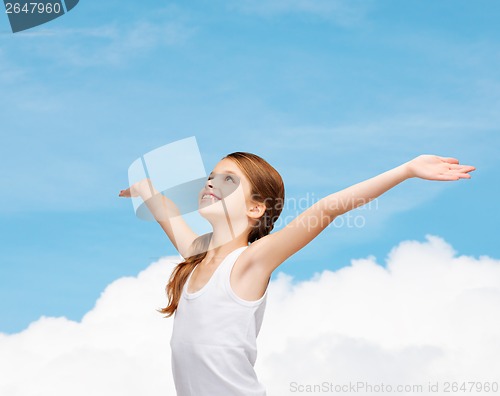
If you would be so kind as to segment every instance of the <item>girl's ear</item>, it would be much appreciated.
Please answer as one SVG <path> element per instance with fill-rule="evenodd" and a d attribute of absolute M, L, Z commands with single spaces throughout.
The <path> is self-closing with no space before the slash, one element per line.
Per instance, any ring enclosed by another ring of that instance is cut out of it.
<path fill-rule="evenodd" d="M 266 209 L 266 205 L 263 203 L 253 202 L 247 211 L 247 215 L 252 218 L 256 218 L 254 219 L 260 218 L 264 214 Z"/>

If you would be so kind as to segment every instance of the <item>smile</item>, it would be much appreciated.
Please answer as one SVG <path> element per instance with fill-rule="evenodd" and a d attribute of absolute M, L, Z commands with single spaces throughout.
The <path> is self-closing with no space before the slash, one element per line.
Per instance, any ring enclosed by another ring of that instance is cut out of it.
<path fill-rule="evenodd" d="M 215 201 L 219 201 L 220 199 L 214 195 L 212 194 L 203 194 L 202 199 L 201 197 L 202 201 L 204 199 L 210 199 Z"/>

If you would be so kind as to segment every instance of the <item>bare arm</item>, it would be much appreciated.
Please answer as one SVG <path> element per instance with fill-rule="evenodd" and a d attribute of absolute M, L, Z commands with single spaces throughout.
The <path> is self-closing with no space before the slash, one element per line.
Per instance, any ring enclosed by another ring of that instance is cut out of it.
<path fill-rule="evenodd" d="M 422 155 L 410 161 L 369 179 L 327 196 L 314 204 L 303 212 L 279 231 L 272 233 L 256 241 L 248 248 L 253 250 L 251 256 L 252 265 L 256 266 L 267 275 L 271 274 L 275 269 L 289 257 L 305 246 L 330 224 L 336 217 L 365 204 L 378 197 L 390 189 L 409 178 L 416 177 L 429 180 L 446 181 L 458 180 L 462 178 L 470 178 L 469 172 L 475 170 L 474 166 L 460 165 L 458 159 L 427 155 Z"/>
<path fill-rule="evenodd" d="M 198 236 L 183 219 L 175 203 L 156 190 L 149 179 L 143 179 L 127 189 L 120 192 L 119 196 L 126 197 L 135 197 L 140 196 L 147 206 L 156 220 L 160 225 L 171 241 L 174 246 L 182 257 L 187 257 L 189 248 L 193 242 Z"/>

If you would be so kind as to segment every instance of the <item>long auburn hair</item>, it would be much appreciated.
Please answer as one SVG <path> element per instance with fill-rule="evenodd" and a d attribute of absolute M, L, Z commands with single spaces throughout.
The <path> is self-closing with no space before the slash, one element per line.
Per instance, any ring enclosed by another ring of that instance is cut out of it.
<path fill-rule="evenodd" d="M 250 182 L 252 200 L 266 204 L 265 214 L 252 226 L 248 235 L 248 242 L 251 243 L 269 234 L 272 230 L 283 208 L 285 195 L 284 183 L 279 173 L 266 161 L 257 155 L 246 152 L 234 152 L 223 157 L 234 161 Z M 166 287 L 166 292 L 168 299 L 168 304 L 165 308 L 157 309 L 159 313 L 166 314 L 165 318 L 172 316 L 176 311 L 184 285 L 189 275 L 194 269 L 205 257 L 212 236 L 211 232 L 199 236 L 193 243 L 196 251 L 203 252 L 186 258 L 184 262 L 178 263 L 172 272 Z"/>

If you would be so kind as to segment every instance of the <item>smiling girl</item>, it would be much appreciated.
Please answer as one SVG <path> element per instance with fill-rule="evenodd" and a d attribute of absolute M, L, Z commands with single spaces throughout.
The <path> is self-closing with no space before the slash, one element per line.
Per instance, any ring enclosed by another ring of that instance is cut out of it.
<path fill-rule="evenodd" d="M 159 311 L 169 317 L 174 315 L 173 331 L 170 343 L 172 351 L 172 371 L 178 396 L 266 396 L 265 388 L 258 379 L 254 369 L 257 354 L 256 341 L 264 316 L 268 286 L 272 273 L 288 258 L 308 244 L 338 216 L 367 203 L 407 179 L 412 178 L 441 181 L 451 181 L 470 177 L 470 173 L 476 169 L 472 166 L 459 164 L 458 159 L 429 155 L 422 155 L 372 178 L 322 198 L 281 229 L 270 233 L 283 208 L 284 198 L 284 183 L 279 173 L 265 160 L 253 153 L 235 152 L 224 157 L 216 165 L 198 196 L 198 212 L 212 225 L 212 232 L 198 236 L 182 218 L 174 203 L 153 188 L 150 179 L 145 179 L 120 192 L 121 197 L 141 197 L 184 260 L 174 268 L 167 285 L 168 305 Z"/>

